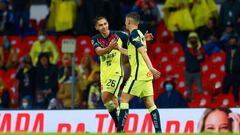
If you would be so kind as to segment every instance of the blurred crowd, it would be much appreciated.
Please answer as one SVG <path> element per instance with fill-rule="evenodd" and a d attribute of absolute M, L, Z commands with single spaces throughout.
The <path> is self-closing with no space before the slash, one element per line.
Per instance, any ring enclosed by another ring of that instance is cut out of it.
<path fill-rule="evenodd" d="M 49 10 L 48 16 L 39 22 L 30 18 L 30 14 L 31 0 L 0 0 L 0 87 L 0 109 L 70 109 L 73 107 L 79 109 L 88 109 L 105 108 L 101 100 L 101 88 L 100 81 L 99 60 L 91 45 L 90 36 L 96 34 L 93 23 L 93 19 L 97 16 L 104 16 L 109 20 L 110 30 L 124 30 L 124 16 L 131 11 L 138 12 L 141 16 L 140 30 L 144 32 L 152 32 L 155 38 L 154 41 L 148 43 L 149 53 L 154 65 L 162 72 L 162 76 L 160 80 L 154 80 L 154 84 L 156 104 L 159 108 L 212 107 L 205 104 L 201 105 L 205 96 L 207 101 L 210 95 L 210 102 L 217 102 L 215 95 L 229 95 L 226 97 L 232 97 L 233 103 L 230 107 L 235 107 L 240 105 L 240 48 L 239 44 L 240 26 L 240 0 L 223 0 L 218 10 L 215 0 L 47 0 L 46 4 Z M 61 52 L 62 39 L 77 38 L 77 47 L 75 67 L 71 67 L 72 63 L 73 54 Z M 135 108 L 141 108 L 145 106 L 140 100 L 136 98 L 129 105 Z M 219 65 L 209 62 L 216 54 L 221 56 L 223 59 Z M 124 58 L 125 82 L 130 72 L 128 60 Z M 221 84 L 210 81 L 212 72 L 216 73 L 215 77 Z M 74 103 L 72 102 L 71 91 L 72 86 L 74 86 Z M 174 72 L 168 72 L 168 65 L 174 67 Z M 173 58 L 171 62 L 166 62 L 165 56 Z M 182 79 L 185 85 L 182 91 L 180 86 Z M 213 70 L 205 70 L 206 66 L 209 68 L 214 66 Z M 177 58 L 183 58 L 179 64 Z M 85 48 L 80 45 L 85 45 L 89 46 Z M 223 70 L 218 68 L 223 65 Z M 162 6 L 162 11 L 158 6 Z M 175 47 L 180 50 L 174 50 Z"/>

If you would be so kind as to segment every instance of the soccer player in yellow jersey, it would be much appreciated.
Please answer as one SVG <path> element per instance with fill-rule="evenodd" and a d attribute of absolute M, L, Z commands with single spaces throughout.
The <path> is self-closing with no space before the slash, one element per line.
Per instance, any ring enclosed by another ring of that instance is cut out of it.
<path fill-rule="evenodd" d="M 129 13 L 126 17 L 126 18 L 125 22 L 126 28 L 130 33 L 128 44 L 128 49 L 121 48 L 120 45 L 118 48 L 120 52 L 126 55 L 128 55 L 130 64 L 131 66 L 131 74 L 123 90 L 120 100 L 120 109 L 119 120 L 117 128 L 118 133 L 119 132 L 123 132 L 123 128 L 125 123 L 128 116 L 129 108 L 129 101 L 135 96 L 139 97 L 143 99 L 145 103 L 145 105 L 148 109 L 151 115 L 155 129 L 156 132 L 161 132 L 160 120 L 160 116 L 156 106 L 154 102 L 153 93 L 152 79 L 155 78 L 159 78 L 160 76 L 160 72 L 155 69 L 152 65 L 147 53 L 146 39 L 140 30 L 138 30 L 138 26 L 140 21 L 140 16 L 136 13 Z"/>
<path fill-rule="evenodd" d="M 121 62 L 121 53 L 117 50 L 118 46 L 120 47 L 127 46 L 128 36 L 128 34 L 124 32 L 120 31 L 110 31 L 107 19 L 104 17 L 99 17 L 95 19 L 95 29 L 99 31 L 99 34 L 96 35 L 92 37 L 92 43 L 95 49 L 95 51 L 100 57 L 100 67 L 101 89 L 101 97 L 105 107 L 106 107 L 109 112 L 115 123 L 116 127 L 118 123 L 118 117 L 117 113 L 118 103 L 117 96 L 118 98 L 119 88 L 123 79 L 123 68 Z"/>

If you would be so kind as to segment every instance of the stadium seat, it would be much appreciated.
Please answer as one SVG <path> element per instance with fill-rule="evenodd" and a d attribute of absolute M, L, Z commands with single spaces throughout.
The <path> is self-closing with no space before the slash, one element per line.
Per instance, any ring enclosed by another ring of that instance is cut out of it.
<path fill-rule="evenodd" d="M 183 56 L 184 56 L 184 54 L 183 49 L 179 43 L 171 43 L 173 44 L 168 44 L 167 48 L 168 48 L 169 53 L 173 56 L 173 60 L 178 57 Z"/>
<path fill-rule="evenodd" d="M 205 108 L 212 107 L 211 96 L 209 95 L 200 94 L 196 94 L 194 97 L 194 98 L 193 102 L 190 102 L 189 105 L 190 107 L 195 108 L 200 108 L 198 107 Z"/>
<path fill-rule="evenodd" d="M 37 28 L 38 30 L 45 27 L 46 23 L 45 17 L 44 19 L 42 19 L 40 20 L 38 25 Z"/>
<path fill-rule="evenodd" d="M 15 80 L 16 69 L 10 69 L 6 71 L 4 75 L 5 80 L 4 78 L 3 81 L 5 85 L 7 88 L 11 88 L 14 84 Z"/>
<path fill-rule="evenodd" d="M 3 40 L 3 36 L 0 36 L 0 46 L 2 46 Z"/>
<path fill-rule="evenodd" d="M 217 96 L 216 101 L 215 103 L 214 101 L 214 106 L 217 107 L 235 107 L 236 106 L 236 102 L 235 104 L 234 99 L 232 93 L 228 94 L 221 94 Z"/>
<path fill-rule="evenodd" d="M 23 43 L 25 47 L 25 52 L 28 53 L 29 53 L 32 46 L 35 41 L 37 41 L 38 37 L 37 39 L 37 36 L 26 36 L 25 38 L 24 36 Z"/>
<path fill-rule="evenodd" d="M 81 53 L 90 54 L 88 55 L 93 56 L 95 54 L 94 51 L 93 45 L 91 43 L 91 38 L 88 36 L 79 36 L 75 39 L 77 39 L 77 55 Z"/>
<path fill-rule="evenodd" d="M 164 22 L 165 21 L 161 21 L 157 27 L 156 36 L 156 42 L 165 43 L 169 43 L 174 42 L 174 38 L 173 33 L 168 30 Z"/>
<path fill-rule="evenodd" d="M 36 19 L 30 19 L 30 23 L 33 28 L 37 31 L 38 31 L 38 24 Z"/>
<path fill-rule="evenodd" d="M 22 41 L 20 37 L 21 36 L 9 36 L 9 40 L 11 41 L 11 45 L 14 46 L 22 43 Z"/>

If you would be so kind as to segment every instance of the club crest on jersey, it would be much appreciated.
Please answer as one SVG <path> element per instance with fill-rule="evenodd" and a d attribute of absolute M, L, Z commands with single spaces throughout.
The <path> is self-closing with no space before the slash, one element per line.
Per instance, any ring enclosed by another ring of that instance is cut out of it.
<path fill-rule="evenodd" d="M 139 36 L 135 38 L 134 37 L 133 41 L 140 42 L 141 42 L 141 38 Z"/>

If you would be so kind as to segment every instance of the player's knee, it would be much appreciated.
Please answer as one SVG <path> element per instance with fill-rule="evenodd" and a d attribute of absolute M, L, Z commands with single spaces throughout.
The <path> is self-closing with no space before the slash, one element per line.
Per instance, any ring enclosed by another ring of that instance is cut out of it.
<path fill-rule="evenodd" d="M 103 93 L 101 96 L 102 101 L 104 104 L 110 101 L 111 101 L 111 95 L 107 93 Z"/>

